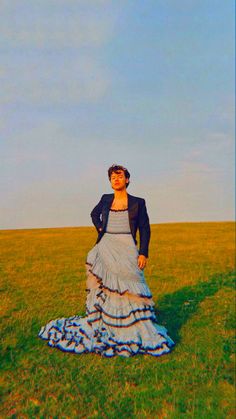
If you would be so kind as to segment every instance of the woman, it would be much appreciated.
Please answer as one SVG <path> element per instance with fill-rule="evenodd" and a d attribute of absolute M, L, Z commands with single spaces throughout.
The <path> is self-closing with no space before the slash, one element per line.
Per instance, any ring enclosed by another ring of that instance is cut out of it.
<path fill-rule="evenodd" d="M 85 266 L 87 275 L 86 289 L 87 293 L 86 306 L 86 316 L 76 316 L 52 320 L 40 330 L 38 336 L 48 341 L 49 346 L 56 347 L 62 350 L 79 354 L 86 352 L 92 352 L 108 357 L 112 357 L 116 355 L 127 357 L 139 354 L 147 354 L 158 356 L 170 352 L 170 348 L 176 344 L 167 334 L 167 329 L 163 326 L 158 325 L 154 310 L 154 302 L 149 288 L 146 283 L 143 271 L 147 262 L 150 237 L 150 227 L 149 220 L 144 199 L 133 196 L 127 193 L 130 175 L 127 169 L 120 165 L 113 165 L 108 170 L 108 176 L 114 193 L 103 195 L 100 201 L 91 212 L 91 216 L 98 233 L 98 237 L 94 246 L 88 253 Z M 140 235 L 140 247 L 138 251 L 136 236 L 137 228 Z"/>

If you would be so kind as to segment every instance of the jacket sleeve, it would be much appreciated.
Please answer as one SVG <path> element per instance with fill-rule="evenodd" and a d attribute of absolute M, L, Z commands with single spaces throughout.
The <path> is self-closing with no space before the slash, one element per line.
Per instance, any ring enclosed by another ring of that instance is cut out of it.
<path fill-rule="evenodd" d="M 145 200 L 143 199 L 142 198 L 141 208 L 140 206 L 139 215 L 139 224 L 138 229 L 139 227 L 140 241 L 140 245 L 139 254 L 148 257 L 148 250 L 150 239 L 151 233 L 150 228 L 149 217 L 147 212 Z"/>
<path fill-rule="evenodd" d="M 102 208 L 103 204 L 102 202 L 103 198 L 104 195 L 103 194 L 99 202 L 93 209 L 90 214 L 92 219 L 92 221 L 98 232 L 99 232 L 99 228 L 103 227 L 102 226 L 102 222 L 100 216 L 102 212 Z"/>

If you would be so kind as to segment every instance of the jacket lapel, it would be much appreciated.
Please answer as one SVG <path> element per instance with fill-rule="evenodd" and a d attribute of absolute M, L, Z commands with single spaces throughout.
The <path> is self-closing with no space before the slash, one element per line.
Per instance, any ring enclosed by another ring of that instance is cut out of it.
<path fill-rule="evenodd" d="M 114 198 L 114 194 L 109 194 L 104 202 L 102 209 L 102 224 L 103 228 L 105 228 L 107 224 L 108 219 L 109 211 L 110 208 Z"/>
<path fill-rule="evenodd" d="M 136 198 L 137 197 L 131 196 L 133 195 L 128 194 L 128 209 L 130 216 L 131 214 L 131 219 L 133 215 L 136 214 L 138 207 L 138 202 Z"/>
<path fill-rule="evenodd" d="M 133 235 L 134 237 L 134 233 L 135 227 L 134 228 L 135 220 L 138 216 L 138 202 L 136 198 L 131 195 L 128 194 L 128 211 L 130 228 Z"/>

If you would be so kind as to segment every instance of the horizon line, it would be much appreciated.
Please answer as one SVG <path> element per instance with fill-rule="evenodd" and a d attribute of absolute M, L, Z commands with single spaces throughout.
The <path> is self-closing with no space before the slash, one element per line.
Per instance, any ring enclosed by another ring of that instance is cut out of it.
<path fill-rule="evenodd" d="M 95 228 L 95 226 L 65 226 L 45 227 L 30 227 L 10 228 L 0 228 L 0 231 L 10 231 L 29 230 L 33 230 L 52 229 L 57 229 L 86 228 Z M 150 223 L 150 226 L 160 225 L 167 224 L 173 224 L 200 223 L 235 223 L 236 221 L 236 220 L 213 220 L 211 221 L 208 220 L 204 221 L 173 221 L 154 223 Z"/>

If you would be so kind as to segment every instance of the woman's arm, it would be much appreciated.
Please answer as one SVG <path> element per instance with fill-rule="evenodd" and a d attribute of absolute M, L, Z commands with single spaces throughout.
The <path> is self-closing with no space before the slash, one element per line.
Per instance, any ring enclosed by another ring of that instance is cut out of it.
<path fill-rule="evenodd" d="M 103 196 L 104 196 L 103 194 L 98 204 L 95 206 L 90 215 L 91 215 L 92 221 L 95 226 L 98 232 L 102 230 L 102 224 L 100 216 L 101 215 L 103 203 L 102 204 Z"/>

